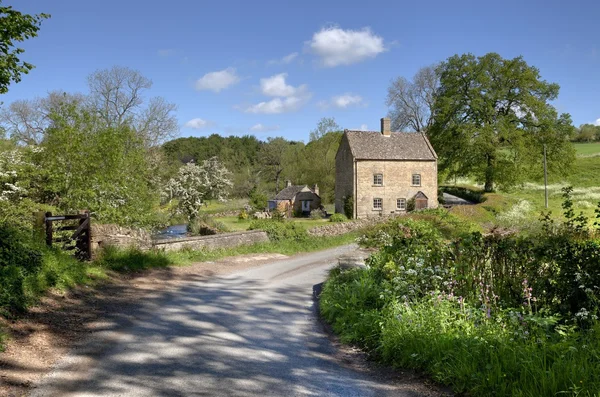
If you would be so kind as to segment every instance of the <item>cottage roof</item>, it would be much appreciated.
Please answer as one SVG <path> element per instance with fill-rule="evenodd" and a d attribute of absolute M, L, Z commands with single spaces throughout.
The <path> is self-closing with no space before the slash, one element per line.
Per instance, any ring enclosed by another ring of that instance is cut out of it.
<path fill-rule="evenodd" d="M 297 200 L 314 200 L 315 196 L 319 196 L 311 190 L 312 191 L 308 191 L 300 192 L 296 197 Z"/>
<path fill-rule="evenodd" d="M 352 154 L 356 159 L 369 160 L 433 160 L 437 159 L 437 155 L 426 137 L 423 133 L 407 132 L 391 132 L 390 136 L 384 136 L 381 132 L 371 131 L 365 131 L 345 130 Z"/>
<path fill-rule="evenodd" d="M 293 185 L 288 187 L 287 187 L 282 190 L 275 196 L 274 200 L 291 200 L 295 198 L 297 194 L 303 190 L 306 186 L 307 185 Z"/>

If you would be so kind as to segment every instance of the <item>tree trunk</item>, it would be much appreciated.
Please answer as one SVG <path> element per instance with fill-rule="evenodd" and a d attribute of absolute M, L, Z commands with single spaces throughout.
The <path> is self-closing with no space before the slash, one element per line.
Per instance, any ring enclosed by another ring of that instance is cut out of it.
<path fill-rule="evenodd" d="M 494 171 L 495 163 L 495 155 L 489 154 L 487 156 L 487 164 L 485 172 L 485 180 L 484 191 L 487 192 L 493 192 L 494 190 L 494 175 L 495 169 Z"/>
<path fill-rule="evenodd" d="M 276 185 L 276 194 L 279 193 L 280 174 L 281 174 L 282 170 L 278 170 L 277 172 L 276 170 L 276 179 L 275 177 Z"/>

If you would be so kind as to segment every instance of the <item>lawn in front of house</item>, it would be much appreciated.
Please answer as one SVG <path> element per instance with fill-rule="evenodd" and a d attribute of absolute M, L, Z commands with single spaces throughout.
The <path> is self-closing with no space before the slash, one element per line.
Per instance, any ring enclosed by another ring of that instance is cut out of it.
<path fill-rule="evenodd" d="M 213 220 L 221 222 L 232 232 L 249 230 L 248 229 L 251 223 L 251 219 L 241 220 L 236 216 L 229 216 L 227 217 L 218 217 Z M 291 218 L 286 221 L 294 222 L 300 224 L 306 228 L 306 229 L 310 229 L 319 226 L 327 225 L 328 219 L 321 219 L 299 218 Z"/>

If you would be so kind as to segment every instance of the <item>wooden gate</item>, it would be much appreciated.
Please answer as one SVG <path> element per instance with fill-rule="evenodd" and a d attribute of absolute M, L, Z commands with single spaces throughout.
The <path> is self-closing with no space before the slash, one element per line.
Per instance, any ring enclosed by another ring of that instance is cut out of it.
<path fill-rule="evenodd" d="M 54 215 L 50 212 L 46 212 L 43 216 L 43 226 L 45 229 L 45 239 L 47 246 L 51 247 L 55 244 L 62 244 L 61 248 L 65 250 L 73 250 L 76 257 L 83 260 L 91 260 L 91 220 L 89 211 L 82 211 L 78 214 L 70 215 Z"/>

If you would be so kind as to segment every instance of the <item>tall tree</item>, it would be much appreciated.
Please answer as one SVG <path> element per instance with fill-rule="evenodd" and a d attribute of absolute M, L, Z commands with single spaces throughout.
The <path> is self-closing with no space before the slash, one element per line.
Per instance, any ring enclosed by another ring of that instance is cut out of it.
<path fill-rule="evenodd" d="M 270 179 L 275 182 L 275 188 L 276 192 L 280 192 L 280 181 L 281 175 L 284 170 L 284 164 L 286 156 L 290 143 L 282 137 L 277 137 L 275 138 L 269 137 L 266 142 L 262 145 L 261 152 L 261 163 L 263 170 L 265 170 Z"/>
<path fill-rule="evenodd" d="M 91 105 L 98 113 L 100 117 L 108 127 L 117 127 L 127 125 L 137 131 L 148 147 L 155 146 L 175 136 L 178 132 L 178 124 L 175 115 L 176 105 L 167 102 L 164 98 L 158 97 L 152 98 L 148 101 L 148 105 L 144 107 L 145 97 L 145 91 L 151 88 L 153 82 L 138 71 L 125 67 L 115 66 L 110 69 L 99 70 L 88 76 L 88 84 L 90 91 L 89 101 Z"/>
<path fill-rule="evenodd" d="M 559 114 L 549 102 L 557 98 L 560 86 L 542 80 L 538 69 L 527 64 L 522 57 L 504 59 L 494 52 L 479 57 L 470 54 L 452 56 L 438 68 L 440 87 L 435 96 L 433 123 L 429 131 L 429 137 L 440 158 L 440 168 L 456 175 L 469 175 L 484 183 L 486 192 L 492 191 L 496 185 L 510 187 L 541 171 L 543 145 L 547 145 L 548 163 L 551 171 L 566 172 L 574 159 L 574 150 L 568 140 L 574 131 L 569 114 Z"/>
<path fill-rule="evenodd" d="M 25 51 L 21 48 L 16 47 L 15 42 L 20 42 L 37 36 L 42 21 L 51 16 L 45 13 L 34 15 L 24 14 L 15 10 L 10 6 L 2 6 L 0 1 L 0 94 L 6 93 L 11 82 L 20 82 L 22 74 L 26 74 L 35 67 L 31 64 L 21 60 L 20 55 Z"/>
<path fill-rule="evenodd" d="M 315 141 L 321 138 L 330 132 L 334 132 L 341 131 L 341 127 L 337 123 L 333 117 L 329 118 L 324 117 L 319 120 L 316 128 L 310 132 L 309 137 L 309 142 Z"/>
<path fill-rule="evenodd" d="M 418 132 L 427 132 L 432 123 L 432 111 L 436 92 L 439 87 L 439 76 L 437 72 L 436 65 L 430 65 L 422 68 L 416 73 L 411 81 L 402 76 L 397 78 L 391 82 L 388 91 L 386 102 L 387 106 L 390 107 L 389 116 L 390 116 L 393 130 L 401 131 L 407 129 Z"/>

